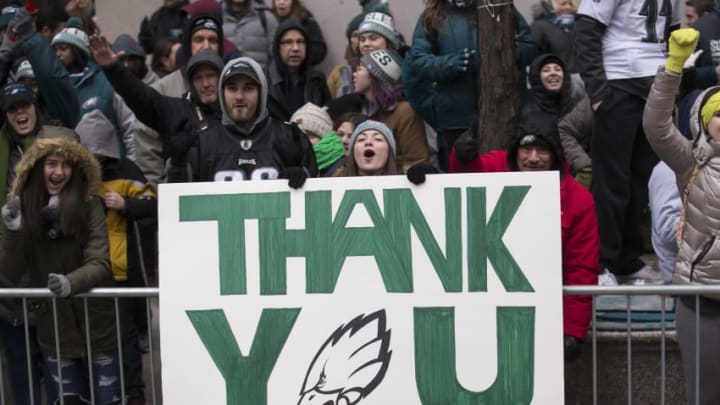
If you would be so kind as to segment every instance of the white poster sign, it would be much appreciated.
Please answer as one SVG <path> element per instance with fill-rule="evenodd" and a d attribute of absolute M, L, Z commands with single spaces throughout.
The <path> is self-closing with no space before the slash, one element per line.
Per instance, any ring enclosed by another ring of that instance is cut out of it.
<path fill-rule="evenodd" d="M 562 404 L 563 396 L 562 312 L 559 190 L 557 173 L 429 175 L 426 183 L 415 187 L 404 176 L 310 179 L 301 190 L 288 189 L 286 181 L 265 181 L 160 185 L 160 310 L 163 398 L 169 404 L 516 404 Z"/>

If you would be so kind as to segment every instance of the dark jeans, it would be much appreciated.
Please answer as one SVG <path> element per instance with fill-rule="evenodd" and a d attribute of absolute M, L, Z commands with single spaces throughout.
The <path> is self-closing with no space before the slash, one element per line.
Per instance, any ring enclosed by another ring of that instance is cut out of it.
<path fill-rule="evenodd" d="M 592 193 L 594 197 L 600 237 L 600 264 L 617 274 L 625 274 L 638 269 L 628 268 L 644 251 L 643 236 L 641 230 L 642 219 L 648 207 L 648 182 L 652 169 L 658 160 L 648 143 L 642 127 L 642 118 L 645 102 L 642 98 L 616 88 L 611 88 L 611 92 L 603 101 L 594 115 L 591 147 L 593 171 Z"/>
<path fill-rule="evenodd" d="M 15 326 L 4 320 L 0 320 L 0 338 L 4 344 L 9 376 L 9 380 L 14 400 L 14 404 L 22 405 L 31 404 L 30 398 L 31 386 L 34 403 L 41 404 L 41 392 L 40 388 L 42 373 L 42 354 L 38 346 L 36 338 L 36 332 L 34 327 L 29 327 L 30 359 L 31 372 L 32 370 L 31 380 L 29 380 L 27 350 L 25 339 L 25 329 L 24 325 Z"/>

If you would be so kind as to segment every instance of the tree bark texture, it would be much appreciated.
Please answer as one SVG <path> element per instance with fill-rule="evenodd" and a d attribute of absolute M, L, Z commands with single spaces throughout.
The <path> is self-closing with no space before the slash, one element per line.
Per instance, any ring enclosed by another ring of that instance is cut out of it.
<path fill-rule="evenodd" d="M 519 101 L 518 86 L 518 75 L 515 59 L 515 14 L 513 4 L 508 4 L 490 7 L 487 0 L 478 0 L 478 86 L 479 126 L 480 154 L 499 149 L 506 149 L 509 145 L 515 129 Z M 488 0 L 504 4 L 505 0 Z"/>

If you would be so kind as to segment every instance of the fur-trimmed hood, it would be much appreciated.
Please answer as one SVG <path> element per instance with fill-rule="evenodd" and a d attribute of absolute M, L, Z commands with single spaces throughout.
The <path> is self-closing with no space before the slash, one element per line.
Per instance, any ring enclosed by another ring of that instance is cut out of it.
<path fill-rule="evenodd" d="M 28 180 L 31 171 L 36 164 L 45 157 L 52 154 L 60 154 L 72 162 L 77 164 L 82 174 L 86 177 L 88 185 L 86 199 L 89 200 L 95 193 L 101 182 L 101 170 L 99 162 L 78 142 L 62 138 L 49 138 L 45 139 L 37 139 L 33 144 L 25 153 L 16 166 L 16 176 L 10 193 L 10 197 L 19 196 Z M 73 176 L 79 174 L 74 172 Z"/>

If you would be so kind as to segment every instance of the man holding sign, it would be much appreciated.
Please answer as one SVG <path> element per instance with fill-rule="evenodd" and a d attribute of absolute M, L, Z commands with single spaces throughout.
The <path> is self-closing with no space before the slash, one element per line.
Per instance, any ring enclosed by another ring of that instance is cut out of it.
<path fill-rule="evenodd" d="M 553 117 L 539 111 L 528 111 L 523 116 L 509 150 L 505 151 L 494 151 L 478 157 L 478 142 L 474 126 L 457 140 L 451 156 L 450 172 L 470 172 L 537 171 L 556 170 L 560 172 L 560 185 L 563 267 L 563 285 L 596 285 L 599 259 L 599 241 L 597 220 L 592 195 L 568 173 L 556 122 Z M 585 338 L 591 317 L 592 301 L 590 296 L 579 296 L 567 295 L 563 297 L 565 358 L 569 361 L 578 357 L 580 353 L 580 344 Z"/>
<path fill-rule="evenodd" d="M 267 109 L 268 85 L 266 77 L 260 65 L 250 58 L 242 57 L 230 61 L 225 66 L 220 76 L 218 95 L 222 112 L 221 125 L 209 128 L 198 140 L 198 146 L 188 152 L 188 162 L 192 168 L 194 181 L 235 181 L 285 178 L 289 180 L 289 185 L 294 188 L 302 187 L 307 177 L 317 176 L 317 168 L 313 149 L 307 137 L 296 125 L 280 122 L 270 117 Z M 184 171 L 186 167 L 182 166 L 179 170 Z"/>

